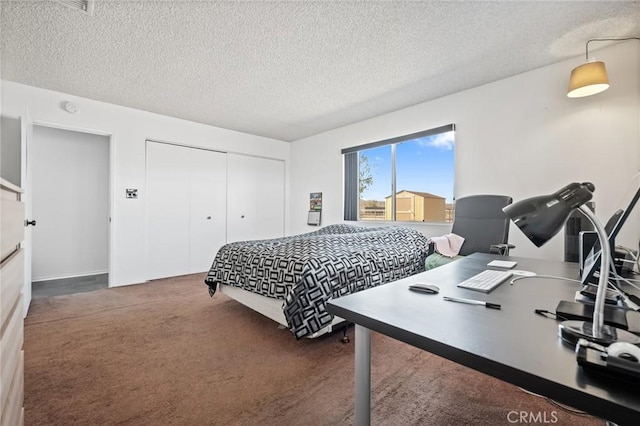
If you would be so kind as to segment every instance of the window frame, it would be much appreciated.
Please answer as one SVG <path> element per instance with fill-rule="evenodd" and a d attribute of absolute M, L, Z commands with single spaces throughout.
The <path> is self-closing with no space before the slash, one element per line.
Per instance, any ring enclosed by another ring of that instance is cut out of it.
<path fill-rule="evenodd" d="M 449 124 L 426 130 L 378 141 L 341 149 L 341 153 L 344 157 L 344 221 L 360 221 L 360 213 L 359 202 L 360 198 L 359 189 L 359 156 L 361 151 L 384 146 L 391 146 L 391 193 L 396 195 L 396 148 L 397 144 L 408 141 L 453 131 L 455 132 L 455 124 Z M 385 220 L 379 222 L 406 222 L 397 220 L 396 201 L 396 196 L 391 196 L 391 220 Z M 420 222 L 408 221 L 407 223 L 422 223 Z M 447 223 L 445 222 L 434 222 L 432 223 Z"/>

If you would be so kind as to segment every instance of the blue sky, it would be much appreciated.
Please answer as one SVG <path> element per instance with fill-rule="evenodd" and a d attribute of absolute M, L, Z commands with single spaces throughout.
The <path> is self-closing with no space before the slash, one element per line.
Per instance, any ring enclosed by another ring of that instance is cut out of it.
<path fill-rule="evenodd" d="M 397 191 L 404 190 L 426 192 L 445 197 L 448 203 L 453 201 L 454 166 L 454 131 L 408 141 L 396 145 L 396 187 Z M 391 146 L 385 146 L 360 152 L 369 158 L 373 177 L 373 184 L 363 193 L 362 198 L 368 200 L 382 200 L 391 194 Z"/>

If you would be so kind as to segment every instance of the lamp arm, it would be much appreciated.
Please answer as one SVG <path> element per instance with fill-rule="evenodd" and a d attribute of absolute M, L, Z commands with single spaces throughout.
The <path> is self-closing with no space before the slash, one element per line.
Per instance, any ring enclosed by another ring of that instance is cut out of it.
<path fill-rule="evenodd" d="M 640 41 L 640 37 L 620 37 L 618 38 L 597 38 L 591 39 L 586 42 L 586 48 L 585 46 L 586 54 L 586 60 L 588 63 L 589 59 L 589 43 L 595 41 L 622 41 L 635 39 Z"/>
<path fill-rule="evenodd" d="M 609 271 L 609 267 L 611 260 L 611 251 L 607 234 L 599 220 L 585 204 L 578 208 L 590 221 L 594 226 L 600 242 L 601 250 L 599 279 L 594 308 L 593 325 L 593 332 L 598 333 L 602 328 L 604 324 L 604 311 L 606 290 L 608 285 Z"/>

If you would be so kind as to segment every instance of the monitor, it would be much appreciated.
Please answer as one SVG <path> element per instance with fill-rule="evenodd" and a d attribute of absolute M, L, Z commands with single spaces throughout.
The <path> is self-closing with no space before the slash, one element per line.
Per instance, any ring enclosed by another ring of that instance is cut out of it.
<path fill-rule="evenodd" d="M 640 198 L 640 187 L 631 200 L 626 209 L 616 211 L 610 218 L 605 226 L 605 230 L 608 236 L 608 239 L 613 255 L 615 247 L 615 239 Z M 599 271 L 601 253 L 599 241 L 596 240 L 596 242 L 591 250 L 585 260 L 585 265 L 582 274 L 581 281 L 583 285 L 589 284 L 597 271 Z"/>

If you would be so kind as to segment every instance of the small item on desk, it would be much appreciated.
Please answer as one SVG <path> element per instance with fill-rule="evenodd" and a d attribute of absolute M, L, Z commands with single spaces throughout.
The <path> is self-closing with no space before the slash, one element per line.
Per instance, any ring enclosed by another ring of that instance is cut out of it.
<path fill-rule="evenodd" d="M 627 295 L 630 300 L 637 305 L 640 306 L 640 298 L 638 296 L 631 294 L 629 294 Z"/>
<path fill-rule="evenodd" d="M 640 347 L 627 342 L 615 342 L 607 347 L 607 353 L 609 357 L 613 356 L 634 362 L 640 362 Z"/>
<path fill-rule="evenodd" d="M 568 320 L 590 321 L 593 317 L 594 305 L 569 301 L 560 301 L 557 306 L 555 312 L 555 314 Z M 604 314 L 603 318 L 604 324 L 609 325 L 626 330 L 628 329 L 628 324 L 626 316 L 627 311 L 622 308 L 605 304 Z"/>
<path fill-rule="evenodd" d="M 445 296 L 443 296 L 443 300 L 449 301 L 468 304 L 477 305 L 482 305 L 486 307 L 487 308 L 500 310 L 501 309 L 501 305 L 499 304 L 491 303 L 477 300 L 461 298 Z"/>
<path fill-rule="evenodd" d="M 638 304 L 638 300 L 637 296 L 628 294 L 629 293 L 625 293 L 620 296 L 624 306 L 628 309 L 638 312 L 640 312 L 640 304 Z"/>
<path fill-rule="evenodd" d="M 595 301 L 598 287 L 593 285 L 586 285 L 579 291 L 579 295 L 584 296 L 588 300 Z M 605 295 L 605 303 L 614 305 L 618 303 L 619 298 L 619 294 L 612 290 L 607 289 Z M 576 301 L 584 301 L 584 299 L 576 294 Z"/>
<path fill-rule="evenodd" d="M 487 269 L 457 284 L 457 287 L 465 288 L 470 290 L 479 291 L 484 293 L 488 293 L 501 284 L 510 278 L 513 274 L 507 270 L 501 270 Z"/>
<path fill-rule="evenodd" d="M 537 276 L 537 273 L 531 271 L 521 270 L 511 270 L 511 272 L 513 275 L 525 277 L 533 277 Z"/>
<path fill-rule="evenodd" d="M 618 376 L 630 379 L 628 383 L 638 384 L 638 380 L 640 377 L 640 364 L 638 360 L 640 356 L 640 348 L 627 342 L 614 342 L 610 346 L 605 347 L 585 339 L 579 339 L 575 349 L 578 363 L 581 366 L 587 371 L 591 371 Z"/>
<path fill-rule="evenodd" d="M 562 321 L 566 321 L 567 319 L 553 312 L 547 311 L 549 310 L 539 309 L 534 309 L 534 312 L 539 315 L 546 317 L 550 316 L 557 320 Z"/>
<path fill-rule="evenodd" d="M 436 286 L 431 284 L 421 283 L 416 283 L 408 286 L 410 290 L 422 293 L 431 294 L 436 294 L 439 292 L 439 288 Z"/>
<path fill-rule="evenodd" d="M 512 261 L 493 260 L 487 264 L 488 267 L 504 269 L 510 269 L 514 268 L 517 264 L 517 262 L 513 261 Z"/>

